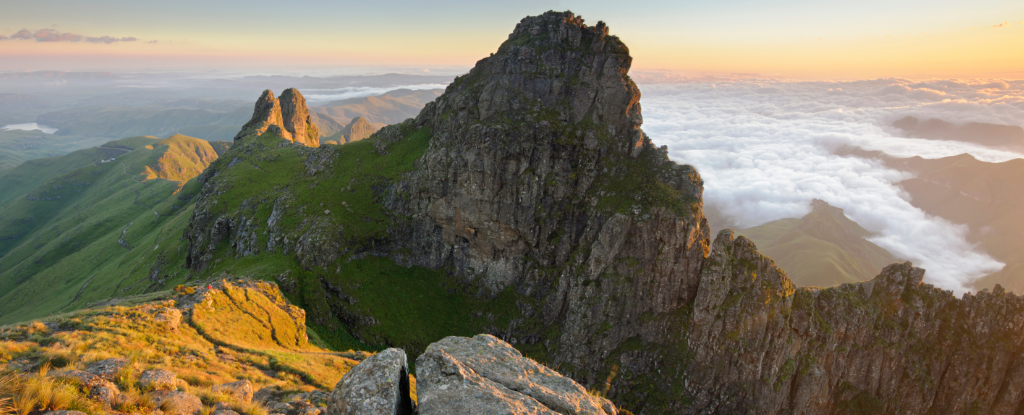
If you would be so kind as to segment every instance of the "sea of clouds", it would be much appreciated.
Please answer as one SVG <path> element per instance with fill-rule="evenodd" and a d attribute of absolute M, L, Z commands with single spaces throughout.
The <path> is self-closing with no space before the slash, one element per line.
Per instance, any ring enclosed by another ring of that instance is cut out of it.
<path fill-rule="evenodd" d="M 870 240 L 898 256 L 926 269 L 926 281 L 959 294 L 968 291 L 973 280 L 1003 268 L 1002 264 L 967 242 L 967 228 L 926 214 L 912 205 L 897 183 L 912 177 L 911 173 L 894 170 L 877 161 L 838 150 L 852 146 L 902 157 L 938 158 L 968 153 L 983 161 L 996 162 L 1024 158 L 1023 154 L 961 142 L 904 138 L 890 123 L 909 114 L 921 119 L 936 118 L 955 123 L 980 122 L 1024 126 L 1024 81 L 967 82 L 954 80 L 921 82 L 893 79 L 847 82 L 797 82 L 752 80 L 641 85 L 645 130 L 657 145 L 668 145 L 671 159 L 696 166 L 705 181 L 705 205 L 720 212 L 733 227 L 744 228 L 783 218 L 799 218 L 810 211 L 809 201 L 817 198 L 844 209 L 847 216 L 877 235 Z"/>

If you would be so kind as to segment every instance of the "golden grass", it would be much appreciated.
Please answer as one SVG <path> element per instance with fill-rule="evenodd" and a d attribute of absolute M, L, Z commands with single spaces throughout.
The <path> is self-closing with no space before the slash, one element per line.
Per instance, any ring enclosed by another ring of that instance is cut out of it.
<path fill-rule="evenodd" d="M 157 368 L 169 370 L 184 382 L 176 389 L 197 395 L 208 405 L 224 402 L 240 405 L 208 393 L 210 386 L 246 379 L 253 383 L 255 390 L 272 385 L 286 391 L 307 392 L 317 389 L 331 390 L 344 374 L 371 354 L 362 352 L 335 353 L 307 343 L 304 321 L 296 318 L 302 310 L 292 308 L 277 294 L 248 286 L 226 284 L 225 291 L 216 291 L 214 312 L 201 312 L 193 325 L 185 317 L 176 331 L 167 331 L 166 324 L 154 319 L 163 309 L 175 306 L 175 300 L 170 299 L 130 306 L 118 305 L 83 311 L 58 319 L 48 318 L 49 325 L 58 324 L 61 330 L 50 331 L 45 323 L 38 322 L 0 327 L 0 374 L 18 369 L 58 367 L 62 370 L 83 369 L 93 362 L 114 357 L 127 358 L 131 363 L 116 374 L 115 382 L 127 396 L 117 403 L 122 408 L 143 412 L 154 409 L 152 402 L 147 402 L 138 387 L 138 376 L 145 370 Z M 10 413 L 27 414 L 40 409 L 64 406 L 88 409 L 96 403 L 75 397 L 68 402 L 68 391 L 53 382 L 36 384 L 28 393 L 22 385 L 10 392 L 0 391 L 0 407 L 7 405 Z M 275 330 L 266 329 L 265 336 L 239 336 L 237 330 L 255 329 L 257 325 L 272 324 Z M 235 331 L 220 330 L 211 335 L 207 327 L 245 322 L 253 327 L 238 325 Z M 258 405 L 235 410 L 249 415 L 265 415 L 266 409 Z M 38 374 L 29 375 L 17 374 L 18 384 L 25 385 L 28 377 L 39 378 Z M 262 320 L 248 317 L 259 313 L 266 317 Z"/>
<path fill-rule="evenodd" d="M 49 366 L 44 363 L 38 372 L 19 375 L 7 375 L 0 379 L 0 414 L 11 414 L 26 415 L 33 412 L 60 410 L 77 410 L 89 412 L 94 412 L 97 405 L 82 395 L 77 386 L 71 383 L 48 376 Z"/>

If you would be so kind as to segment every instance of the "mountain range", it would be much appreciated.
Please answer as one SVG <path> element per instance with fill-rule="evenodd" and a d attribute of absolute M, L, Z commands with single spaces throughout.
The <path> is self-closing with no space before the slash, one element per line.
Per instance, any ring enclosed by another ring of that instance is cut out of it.
<path fill-rule="evenodd" d="M 292 303 L 304 308 L 309 330 L 333 349 L 400 347 L 417 355 L 443 336 L 488 333 L 636 413 L 1014 413 L 1024 401 L 1024 299 L 999 288 L 961 298 L 922 282 L 924 271 L 907 262 L 885 265 L 871 281 L 826 288 L 801 288 L 749 238 L 725 229 L 713 237 L 703 210 L 703 180 L 695 168 L 669 160 L 667 147 L 656 147 L 641 127 L 640 91 L 628 74 L 633 61 L 628 47 L 601 22 L 591 26 L 571 12 L 549 12 L 521 20 L 506 40 L 410 119 L 381 128 L 370 137 L 340 145 L 315 145 L 310 138 L 315 113 L 296 90 L 280 101 L 260 99 L 228 149 L 221 153 L 197 139 L 134 137 L 68 156 L 64 173 L 29 179 L 31 167 L 15 168 L 25 193 L 8 192 L 0 224 L 0 322 L 8 323 L 86 307 L 108 298 L 160 290 L 190 281 L 243 277 L 274 280 Z M 807 264 L 808 269 L 832 269 L 858 279 L 889 258 L 864 239 L 870 236 L 835 208 L 817 202 L 807 217 L 746 231 L 769 250 L 812 240 L 833 244 L 830 253 L 857 252 L 849 258 Z M 952 165 L 933 169 L 934 179 L 967 187 Z"/>

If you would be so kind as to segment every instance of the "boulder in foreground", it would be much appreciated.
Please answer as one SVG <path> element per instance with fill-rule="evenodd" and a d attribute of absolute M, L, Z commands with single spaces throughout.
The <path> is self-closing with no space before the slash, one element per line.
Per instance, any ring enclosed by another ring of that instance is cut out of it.
<path fill-rule="evenodd" d="M 327 415 L 357 415 L 384 414 L 405 415 L 414 413 L 410 394 L 407 359 L 405 352 L 401 349 L 391 348 L 374 355 L 353 368 L 341 379 L 328 400 Z"/>
<path fill-rule="evenodd" d="M 482 334 L 471 338 L 451 336 L 430 345 L 425 353 L 417 359 L 417 387 L 420 414 L 477 414 L 481 413 L 500 414 L 580 414 L 613 415 L 617 413 L 615 406 L 606 399 L 589 394 L 580 384 L 524 356 L 509 344 L 491 335 Z"/>

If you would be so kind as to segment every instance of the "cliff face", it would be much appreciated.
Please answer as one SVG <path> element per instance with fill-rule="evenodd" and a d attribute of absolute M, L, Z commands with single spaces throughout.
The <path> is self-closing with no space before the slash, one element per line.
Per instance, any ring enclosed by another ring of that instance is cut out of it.
<path fill-rule="evenodd" d="M 257 135 L 269 131 L 287 140 L 300 143 L 310 147 L 318 147 L 320 134 L 318 129 L 311 118 L 304 98 L 299 91 L 293 88 L 289 88 L 282 93 L 280 98 L 275 98 L 273 92 L 269 90 L 265 90 L 255 105 L 252 119 L 246 123 L 234 139 L 236 141 L 248 136 Z"/>
<path fill-rule="evenodd" d="M 331 312 L 351 328 L 381 326 L 383 315 L 360 315 L 360 284 L 343 282 L 345 264 L 372 256 L 449 273 L 461 283 L 460 293 L 488 300 L 488 309 L 475 310 L 483 329 L 637 413 L 953 413 L 970 412 L 1017 413 L 1024 398 L 1024 300 L 998 290 L 960 299 L 920 282 L 924 271 L 907 264 L 889 265 L 873 281 L 824 289 L 795 289 L 789 278 L 745 238 L 722 232 L 713 244 L 701 208 L 702 181 L 693 167 L 672 163 L 641 131 L 639 92 L 627 74 L 631 61 L 627 48 L 602 25 L 588 26 L 571 13 L 550 12 L 523 20 L 496 53 L 480 61 L 410 122 L 387 127 L 366 140 L 345 146 L 298 150 L 259 140 L 244 140 L 212 168 L 186 234 L 190 241 L 189 266 L 198 273 L 217 261 L 269 252 L 293 255 L 310 274 L 301 290 L 313 318 Z M 262 172 L 273 164 L 301 166 L 292 178 L 282 178 Z M 232 184 L 258 177 L 268 185 L 255 191 Z M 363 340 L 394 345 L 384 330 Z M 337 215 L 342 208 L 359 215 Z M 342 189 L 336 195 L 318 189 Z"/>
<path fill-rule="evenodd" d="M 1017 411 L 1024 388 L 1024 365 L 1017 364 L 1021 351 L 1021 299 L 999 292 L 960 299 L 920 282 L 924 271 L 907 264 L 889 266 L 872 282 L 826 290 L 796 289 L 786 275 L 748 241 L 724 232 L 713 246 L 700 207 L 702 182 L 692 167 L 675 165 L 642 134 L 638 91 L 628 76 L 629 50 L 600 23 L 591 28 L 571 14 L 549 13 L 523 20 L 498 51 L 455 82 L 415 120 L 430 129 L 434 136 L 417 169 L 396 186 L 388 207 L 414 218 L 408 227 L 397 227 L 393 239 L 408 250 L 393 256 L 407 263 L 449 270 L 486 296 L 512 289 L 519 297 L 520 320 L 492 330 L 524 348 L 539 344 L 550 359 L 587 385 L 605 386 L 615 401 L 644 412 L 835 413 L 865 408 L 896 412 Z"/>

